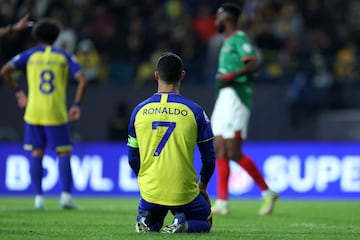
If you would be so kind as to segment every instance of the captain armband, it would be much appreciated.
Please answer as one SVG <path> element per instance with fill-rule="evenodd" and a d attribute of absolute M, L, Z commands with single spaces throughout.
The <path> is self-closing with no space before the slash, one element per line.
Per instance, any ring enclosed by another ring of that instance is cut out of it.
<path fill-rule="evenodd" d="M 135 148 L 136 148 L 140 147 L 138 145 L 137 139 L 135 137 L 129 136 L 128 137 L 128 141 L 127 146 Z"/>

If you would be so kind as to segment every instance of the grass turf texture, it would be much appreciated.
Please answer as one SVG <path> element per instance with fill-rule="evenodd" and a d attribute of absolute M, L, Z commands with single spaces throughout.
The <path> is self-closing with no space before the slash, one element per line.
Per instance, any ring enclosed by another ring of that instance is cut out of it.
<path fill-rule="evenodd" d="M 134 226 L 137 209 L 137 199 L 109 198 L 77 198 L 75 203 L 79 206 L 79 210 L 60 210 L 58 198 L 46 198 L 46 209 L 42 211 L 33 210 L 33 198 L 16 198 L 0 197 L 0 239 L 4 240 L 51 239 L 55 240 L 82 239 L 90 240 L 97 239 L 105 240 L 110 239 L 124 240 L 139 239 L 236 239 L 254 239 L 258 240 L 265 239 L 289 239 L 293 240 L 302 239 L 326 240 L 339 239 L 343 240 L 352 239 L 360 239 L 360 203 L 355 201 L 292 201 L 280 200 L 273 215 L 263 217 L 256 215 L 260 202 L 253 200 L 249 201 L 237 200 L 231 201 L 231 213 L 226 216 L 214 216 L 212 231 L 208 234 L 177 234 L 170 237 L 168 234 L 152 233 L 139 234 L 134 232 Z M 173 218 L 169 213 L 164 224 L 169 224 Z"/>

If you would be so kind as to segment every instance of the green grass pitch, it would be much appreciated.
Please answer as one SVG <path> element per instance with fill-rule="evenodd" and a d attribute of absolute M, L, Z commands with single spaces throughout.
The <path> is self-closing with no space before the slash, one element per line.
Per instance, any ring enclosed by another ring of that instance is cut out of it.
<path fill-rule="evenodd" d="M 33 198 L 20 198 L 0 197 L 0 240 L 24 240 L 31 239 L 73 240 L 80 239 L 89 240 L 96 239 L 102 240 L 163 239 L 214 239 L 248 239 L 253 240 L 270 239 L 279 240 L 284 239 L 297 240 L 303 239 L 326 240 L 339 239 L 343 240 L 360 239 L 360 202 L 356 201 L 300 201 L 280 200 L 277 205 L 273 214 L 265 217 L 258 216 L 257 212 L 260 202 L 256 200 L 231 200 L 231 213 L 226 216 L 214 216 L 212 231 L 208 234 L 177 234 L 170 236 L 166 234 L 154 233 L 138 234 L 134 232 L 134 226 L 137 209 L 137 199 L 127 198 L 77 198 L 75 203 L 79 206 L 79 210 L 60 210 L 57 198 L 46 198 L 46 209 L 42 211 L 33 210 Z M 167 215 L 166 224 L 171 222 L 173 216 Z"/>

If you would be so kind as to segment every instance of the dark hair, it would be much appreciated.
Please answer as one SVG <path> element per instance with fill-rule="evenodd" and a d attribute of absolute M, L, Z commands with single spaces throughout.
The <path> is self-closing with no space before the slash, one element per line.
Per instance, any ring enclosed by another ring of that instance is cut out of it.
<path fill-rule="evenodd" d="M 229 2 L 222 4 L 218 10 L 218 12 L 226 12 L 230 14 L 231 16 L 232 21 L 237 22 L 238 19 L 241 15 L 243 5 L 243 1 L 238 2 L 240 3 L 233 3 Z"/>
<path fill-rule="evenodd" d="M 170 52 L 166 52 L 166 53 L 161 54 L 156 64 L 156 69 L 158 72 L 161 80 L 169 84 L 171 84 L 175 83 L 179 81 L 181 77 L 181 73 L 183 69 L 183 63 L 181 59 L 178 55 L 175 54 Z"/>
<path fill-rule="evenodd" d="M 62 28 L 60 23 L 57 21 L 53 19 L 49 19 L 45 18 L 37 22 L 32 31 L 32 34 L 34 38 L 42 43 L 52 45 L 56 40 L 59 35 Z"/>

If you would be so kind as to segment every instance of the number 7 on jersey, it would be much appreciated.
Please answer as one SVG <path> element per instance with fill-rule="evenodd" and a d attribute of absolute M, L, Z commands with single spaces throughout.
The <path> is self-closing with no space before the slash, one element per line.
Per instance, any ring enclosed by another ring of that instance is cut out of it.
<path fill-rule="evenodd" d="M 167 127 L 167 129 L 164 135 L 160 141 L 154 152 L 153 156 L 159 156 L 161 152 L 168 140 L 171 134 L 174 130 L 176 126 L 176 122 L 175 122 L 155 121 L 153 122 L 152 123 L 152 129 L 155 130 L 159 127 Z"/>

